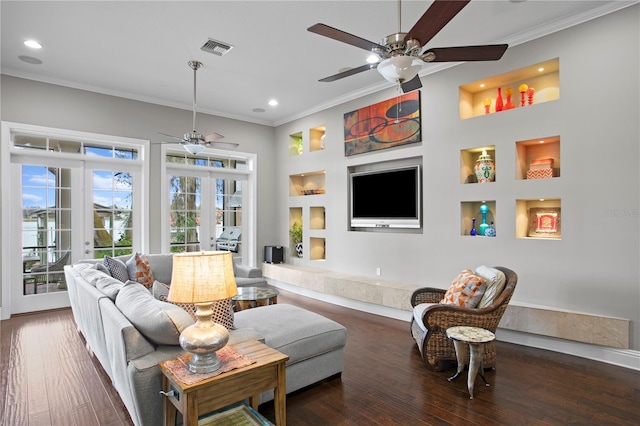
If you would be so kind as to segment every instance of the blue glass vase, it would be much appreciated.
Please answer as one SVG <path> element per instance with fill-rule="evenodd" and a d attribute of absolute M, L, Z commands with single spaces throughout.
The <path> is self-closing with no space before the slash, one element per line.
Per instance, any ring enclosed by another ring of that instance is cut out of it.
<path fill-rule="evenodd" d="M 477 234 L 477 232 L 475 228 L 476 218 L 474 218 L 476 217 L 472 218 L 472 228 L 470 232 L 471 237 L 472 236 L 476 236 Z"/>

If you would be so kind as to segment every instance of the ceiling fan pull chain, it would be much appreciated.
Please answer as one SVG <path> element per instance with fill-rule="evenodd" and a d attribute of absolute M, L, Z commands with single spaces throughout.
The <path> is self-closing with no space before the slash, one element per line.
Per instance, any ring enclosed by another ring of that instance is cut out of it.
<path fill-rule="evenodd" d="M 396 96 L 397 100 L 396 117 L 395 124 L 398 124 L 399 122 L 399 118 L 402 106 L 400 98 L 401 94 L 401 87 L 399 83 L 396 87 L 397 89 L 397 94 Z"/>
<path fill-rule="evenodd" d="M 195 63 L 193 66 L 194 77 L 193 86 L 193 132 L 195 135 L 196 131 L 196 74 L 198 67 Z"/>

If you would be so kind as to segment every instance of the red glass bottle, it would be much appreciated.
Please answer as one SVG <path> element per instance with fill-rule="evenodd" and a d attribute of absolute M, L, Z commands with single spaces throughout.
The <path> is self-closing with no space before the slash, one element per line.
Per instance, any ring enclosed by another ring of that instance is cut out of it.
<path fill-rule="evenodd" d="M 496 90 L 498 90 L 498 95 L 496 99 L 495 111 L 498 112 L 503 110 L 503 101 L 502 96 L 501 89 L 500 87 Z"/>

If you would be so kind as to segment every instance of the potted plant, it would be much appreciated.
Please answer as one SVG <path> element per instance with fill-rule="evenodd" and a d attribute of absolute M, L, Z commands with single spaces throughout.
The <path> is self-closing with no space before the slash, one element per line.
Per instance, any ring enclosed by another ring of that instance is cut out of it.
<path fill-rule="evenodd" d="M 291 226 L 289 233 L 292 243 L 296 250 L 298 257 L 303 258 L 303 250 L 302 241 L 303 235 L 301 222 L 296 220 Z"/>

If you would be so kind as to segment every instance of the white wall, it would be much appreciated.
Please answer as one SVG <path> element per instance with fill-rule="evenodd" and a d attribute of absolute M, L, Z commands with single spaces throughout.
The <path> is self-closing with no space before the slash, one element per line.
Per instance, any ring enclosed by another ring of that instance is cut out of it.
<path fill-rule="evenodd" d="M 640 206 L 639 143 L 639 5 L 508 50 L 500 62 L 465 64 L 423 78 L 422 99 L 423 143 L 402 148 L 349 157 L 343 155 L 342 114 L 396 96 L 395 87 L 277 127 L 277 165 L 278 244 L 288 247 L 288 207 L 319 202 L 288 196 L 288 175 L 326 169 L 326 194 L 317 199 L 326 205 L 326 260 L 322 262 L 287 258 L 293 264 L 373 277 L 380 266 L 383 279 L 445 288 L 460 270 L 482 264 L 510 266 L 520 277 L 513 301 L 631 320 L 630 349 L 640 350 L 640 228 L 638 211 Z M 347 166 L 413 156 L 423 156 L 424 224 L 423 234 L 397 234 L 348 231 Z M 560 58 L 560 100 L 483 117 L 460 121 L 458 111 L 458 86 L 556 57 Z M 536 187 L 515 179 L 515 141 L 554 135 L 561 136 L 562 176 Z M 515 199 L 542 197 L 562 199 L 562 240 L 550 241 L 515 238 Z M 496 145 L 497 181 L 487 188 L 459 184 L 460 150 L 485 145 Z M 460 201 L 482 198 L 497 200 L 497 238 L 491 239 L 460 237 Z M 327 149 L 290 157 L 288 153 L 288 135 L 320 125 L 327 126 Z"/>

